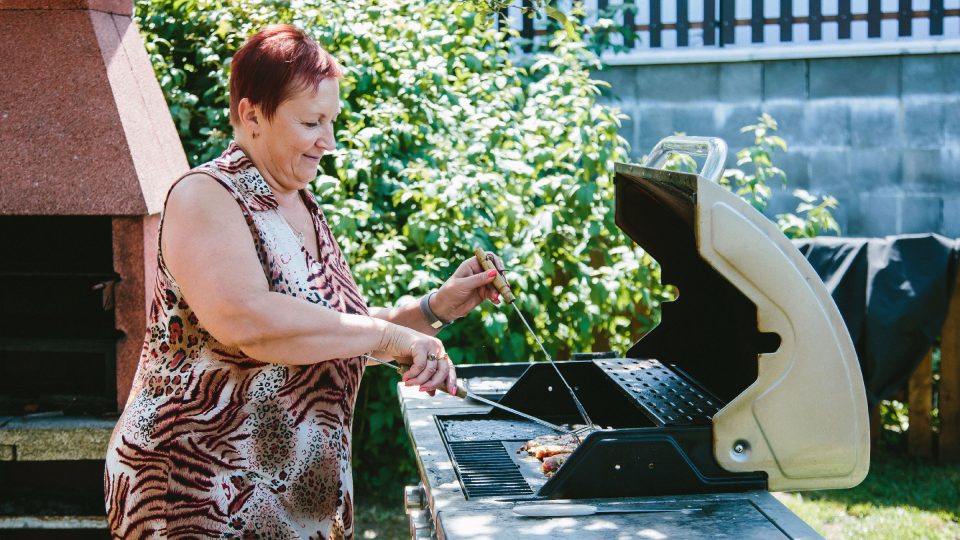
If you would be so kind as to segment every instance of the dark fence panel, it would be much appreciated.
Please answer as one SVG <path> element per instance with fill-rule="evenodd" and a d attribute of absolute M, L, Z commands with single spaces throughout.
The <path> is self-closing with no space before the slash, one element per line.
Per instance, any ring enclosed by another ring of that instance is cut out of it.
<path fill-rule="evenodd" d="M 780 0 L 780 15 L 779 19 L 780 27 L 780 42 L 789 42 L 793 41 L 793 26 L 794 22 L 793 9 L 793 0 Z"/>
<path fill-rule="evenodd" d="M 868 32 L 868 37 L 880 37 L 881 33 L 881 0 L 868 0 L 868 10 L 867 14 Z"/>
<path fill-rule="evenodd" d="M 648 26 L 650 47 L 654 48 L 658 48 L 662 46 L 661 31 L 662 31 L 661 12 L 661 5 L 660 1 L 649 1 L 650 15 L 650 21 Z"/>
<path fill-rule="evenodd" d="M 702 0 L 592 0 L 587 0 L 585 21 L 591 25 L 591 17 L 602 11 L 606 16 L 613 14 L 620 19 L 617 23 L 634 31 L 625 33 L 622 44 L 624 49 L 706 48 L 780 43 L 865 41 L 878 39 L 893 40 L 905 38 L 924 39 L 941 36 L 960 38 L 960 8 L 946 9 L 945 0 L 929 0 L 929 8 L 915 9 L 913 0 L 898 0 L 896 11 L 883 11 L 883 0 L 867 0 L 866 4 L 845 0 Z M 535 3 L 531 0 L 522 0 L 508 11 L 522 38 L 534 40 L 547 34 L 558 26 L 551 19 L 540 14 L 532 18 L 520 13 L 531 12 Z M 550 4 L 567 10 L 572 4 L 573 0 L 550 0 Z M 927 25 L 916 25 L 914 21 L 928 19 Z"/>
<path fill-rule="evenodd" d="M 735 10 L 736 4 L 735 0 L 719 0 L 720 10 L 721 41 L 720 45 L 731 44 L 735 43 L 735 31 L 737 23 Z M 650 0 L 654 2 L 659 0 Z"/>
<path fill-rule="evenodd" d="M 716 17 L 717 12 L 715 0 L 704 0 L 704 6 L 703 10 L 704 16 L 703 29 L 703 42 L 705 46 L 711 46 L 716 45 L 717 41 L 716 40 L 717 24 Z"/>

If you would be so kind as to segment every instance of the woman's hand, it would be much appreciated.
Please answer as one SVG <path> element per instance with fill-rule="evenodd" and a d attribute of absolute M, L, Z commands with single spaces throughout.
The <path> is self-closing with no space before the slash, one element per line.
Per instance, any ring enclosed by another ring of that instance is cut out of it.
<path fill-rule="evenodd" d="M 398 364 L 409 366 L 402 378 L 406 386 L 419 386 L 420 390 L 429 393 L 432 397 L 436 390 L 446 388 L 448 393 L 456 394 L 456 371 L 453 363 L 447 354 L 441 341 L 433 337 L 402 326 L 391 324 L 383 337 L 379 348 L 397 359 Z"/>
<path fill-rule="evenodd" d="M 430 301 L 431 310 L 441 319 L 445 321 L 451 321 L 465 316 L 473 309 L 487 299 L 496 304 L 500 304 L 500 295 L 492 284 L 496 275 L 496 271 L 485 271 L 474 256 L 462 262 L 454 273 L 440 288 Z M 502 273 L 504 268 L 502 262 L 495 254 L 488 252 L 498 272 Z"/>

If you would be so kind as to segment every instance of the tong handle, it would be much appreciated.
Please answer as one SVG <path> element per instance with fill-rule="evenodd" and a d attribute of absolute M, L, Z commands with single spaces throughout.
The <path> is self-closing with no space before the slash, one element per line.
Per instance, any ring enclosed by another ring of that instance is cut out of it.
<path fill-rule="evenodd" d="M 663 138 L 652 150 L 644 164 L 645 167 L 658 169 L 662 167 L 671 153 L 706 156 L 700 175 L 713 182 L 718 182 L 723 172 L 727 154 L 727 146 L 724 140 L 716 137 L 674 136 Z"/>
<path fill-rule="evenodd" d="M 456 394 L 450 394 L 462 399 L 466 399 L 468 396 L 468 391 L 465 386 L 464 382 L 458 378 L 456 384 Z M 405 364 L 402 364 L 398 366 L 397 370 L 401 375 L 405 373 L 409 370 L 409 365 Z M 437 389 L 447 393 L 448 393 L 445 385 Z"/>
<path fill-rule="evenodd" d="M 504 277 L 496 267 L 493 261 L 483 249 L 478 244 L 474 248 L 474 254 L 483 269 L 487 271 L 492 270 L 498 271 L 493 284 L 505 302 L 511 305 L 516 299 Z"/>

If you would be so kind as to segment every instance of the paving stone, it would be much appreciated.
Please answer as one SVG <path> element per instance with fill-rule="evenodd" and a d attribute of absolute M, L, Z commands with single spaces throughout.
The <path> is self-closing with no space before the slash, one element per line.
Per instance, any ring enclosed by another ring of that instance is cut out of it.
<path fill-rule="evenodd" d="M 672 108 L 673 114 L 673 124 L 675 131 L 683 132 L 688 135 L 703 136 L 710 136 L 715 135 L 718 131 L 715 125 L 715 105 L 706 104 L 704 105 L 696 105 Z"/>
<path fill-rule="evenodd" d="M 825 100 L 821 101 L 810 101 L 805 104 L 804 126 L 803 130 L 805 143 L 810 145 L 837 146 L 849 146 L 851 138 L 850 133 L 850 109 L 846 104 L 832 100 Z"/>
<path fill-rule="evenodd" d="M 928 189 L 936 185 L 944 183 L 951 178 L 956 178 L 957 170 L 947 170 L 944 163 L 943 154 L 940 150 L 906 149 L 903 153 L 903 185 L 921 185 Z"/>
<path fill-rule="evenodd" d="M 728 102 L 749 101 L 758 101 L 762 99 L 763 89 L 763 67 L 761 63 L 730 63 L 720 64 L 718 86 L 719 84 L 719 100 Z"/>
<path fill-rule="evenodd" d="M 882 236 L 901 233 L 898 224 L 903 195 L 897 191 L 896 193 L 861 193 L 859 200 L 861 212 L 856 234 L 867 236 Z"/>
<path fill-rule="evenodd" d="M 807 95 L 807 76 L 808 64 L 806 60 L 794 60 L 790 61 L 763 62 L 763 91 L 764 99 L 785 98 L 805 99 Z"/>
<path fill-rule="evenodd" d="M 960 99 L 956 102 L 944 105 L 944 145 L 951 145 L 960 146 Z M 957 94 L 960 95 L 960 90 Z"/>
<path fill-rule="evenodd" d="M 786 152 L 777 152 L 772 155 L 772 160 L 775 165 L 784 171 L 787 176 L 788 190 L 792 190 L 796 188 L 810 188 L 810 167 L 811 157 L 802 152 L 794 150 Z"/>
<path fill-rule="evenodd" d="M 905 100 L 903 118 L 905 143 L 904 147 L 916 149 L 936 149 L 942 147 L 944 140 L 944 127 L 945 111 L 942 102 L 939 98 L 925 98 L 921 98 Z"/>
<path fill-rule="evenodd" d="M 841 190 L 828 193 L 837 199 L 837 207 L 831 211 L 840 229 L 840 235 L 854 235 L 851 231 L 854 218 L 859 214 L 859 197 L 857 192 L 850 190 Z"/>
<path fill-rule="evenodd" d="M 665 107 L 661 105 L 641 105 L 637 108 L 636 120 L 638 124 L 637 131 L 637 151 L 641 155 L 645 155 L 664 137 L 672 135 L 676 130 L 673 123 L 674 119 L 673 112 L 670 107 Z"/>
<path fill-rule="evenodd" d="M 953 95 L 960 93 L 960 53 L 939 55 L 941 65 L 940 72 L 943 78 L 944 92 Z"/>
<path fill-rule="evenodd" d="M 918 55 L 914 56 L 903 56 L 902 61 L 902 77 L 901 82 L 902 94 L 939 94 L 944 92 L 944 79 L 949 75 L 943 72 L 943 64 L 940 57 L 936 55 Z"/>
<path fill-rule="evenodd" d="M 848 163 L 848 152 L 840 149 L 826 148 L 820 148 L 809 153 L 809 166 L 810 176 L 808 184 L 809 188 L 815 190 L 829 191 L 832 186 L 848 186 L 852 183 Z"/>
<path fill-rule="evenodd" d="M 747 125 L 755 124 L 762 111 L 760 104 L 717 104 L 714 111 L 715 117 L 714 133 L 725 140 L 729 146 L 731 155 L 741 148 L 754 144 L 753 133 L 740 133 L 741 128 Z"/>
<path fill-rule="evenodd" d="M 902 179 L 902 157 L 900 152 L 881 149 L 851 149 L 848 153 L 848 177 L 850 187 L 859 191 L 874 191 L 885 186 L 898 186 Z"/>
<path fill-rule="evenodd" d="M 718 91 L 718 80 L 719 64 L 687 64 L 671 66 L 648 66 L 638 70 L 637 82 L 639 99 L 681 102 L 716 99 Z"/>
<path fill-rule="evenodd" d="M 777 134 L 785 139 L 789 144 L 801 144 L 803 133 L 804 107 L 803 102 L 795 100 L 779 99 L 762 103 L 762 112 L 766 112 L 776 120 L 778 125 L 778 130 Z"/>
<path fill-rule="evenodd" d="M 923 194 L 907 193 L 903 196 L 901 211 L 901 228 L 899 232 L 903 234 L 935 232 L 939 232 L 942 226 L 943 202 L 940 196 L 935 194 Z"/>
<path fill-rule="evenodd" d="M 821 59 L 809 61 L 809 95 L 811 99 L 830 97 L 883 96 L 898 96 L 900 92 L 900 57 L 873 57 L 865 58 Z"/>
<path fill-rule="evenodd" d="M 610 84 L 610 88 L 603 93 L 606 95 L 628 99 L 637 95 L 637 79 L 639 75 L 638 69 L 632 66 L 615 66 L 608 67 L 600 71 L 596 71 L 591 74 L 591 78 L 598 80 L 604 81 Z"/>
<path fill-rule="evenodd" d="M 858 100 L 850 105 L 850 133 L 852 146 L 862 148 L 897 148 L 902 147 L 901 102 L 895 99 L 875 98 Z"/>
<path fill-rule="evenodd" d="M 943 196 L 942 219 L 940 233 L 951 238 L 960 238 L 960 195 Z"/>

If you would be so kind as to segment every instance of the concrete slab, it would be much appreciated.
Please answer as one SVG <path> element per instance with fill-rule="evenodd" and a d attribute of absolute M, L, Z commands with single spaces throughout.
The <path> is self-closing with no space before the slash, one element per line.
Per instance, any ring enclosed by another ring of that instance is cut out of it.
<path fill-rule="evenodd" d="M 793 60 L 787 61 L 763 62 L 763 96 L 765 100 L 783 98 L 788 98 L 801 100 L 807 98 L 808 92 L 808 60 Z"/>
<path fill-rule="evenodd" d="M 818 59 L 809 61 L 809 95 L 810 99 L 838 97 L 846 98 L 861 96 L 900 96 L 901 57 L 875 57 L 870 58 Z"/>
<path fill-rule="evenodd" d="M 54 416 L 40 414 L 18 417 L 0 417 L 0 449 L 6 449 L 0 455 L 0 459 L 7 461 L 55 461 L 78 460 L 103 460 L 106 454 L 107 446 L 115 424 L 115 420 L 84 417 Z"/>

